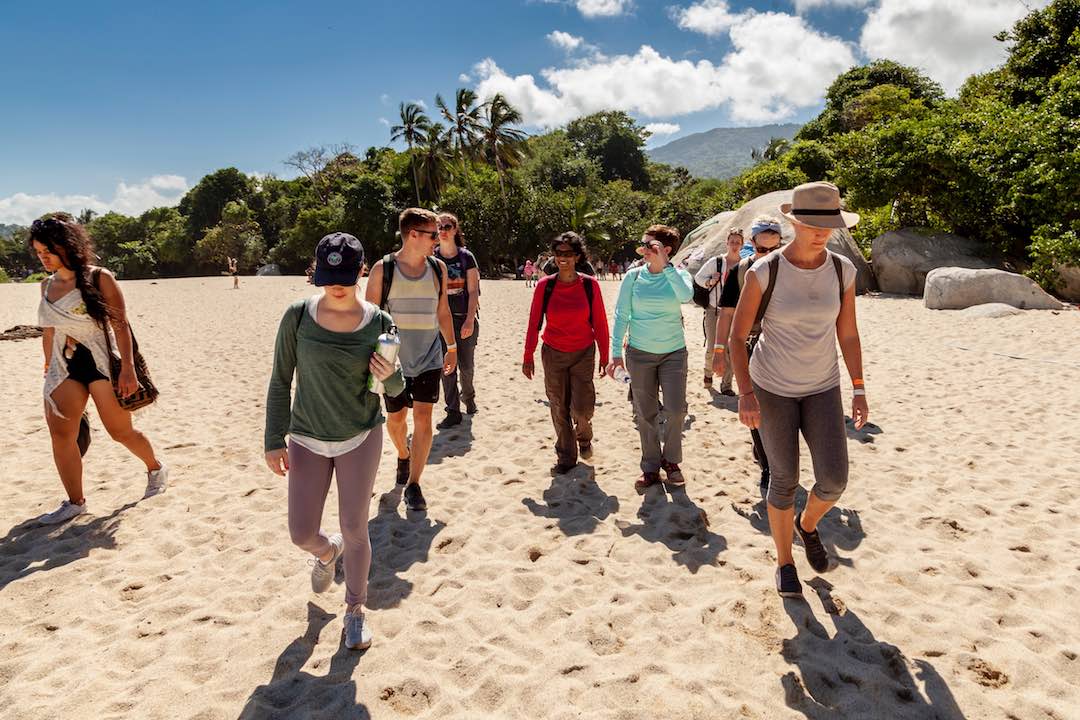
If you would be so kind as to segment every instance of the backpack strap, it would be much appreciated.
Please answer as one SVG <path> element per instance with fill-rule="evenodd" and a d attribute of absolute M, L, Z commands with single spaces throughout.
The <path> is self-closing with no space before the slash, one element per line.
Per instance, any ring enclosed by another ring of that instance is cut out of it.
<path fill-rule="evenodd" d="M 838 254 L 830 252 L 830 256 L 833 262 L 838 281 L 841 305 L 843 301 L 844 292 L 843 271 L 842 262 Z"/>
<path fill-rule="evenodd" d="M 386 310 L 388 301 L 396 263 L 394 253 L 389 253 L 383 257 L 382 262 L 383 271 L 382 278 L 382 286 L 381 297 L 379 306 L 381 310 Z"/>
<path fill-rule="evenodd" d="M 546 283 L 543 292 L 540 317 L 537 327 L 538 332 L 542 329 L 546 316 L 549 303 L 554 291 L 557 280 L 557 276 L 549 276 L 544 280 Z M 594 327 L 593 314 L 593 298 L 594 289 L 590 281 L 590 277 L 586 276 L 579 272 L 578 275 L 582 282 L 588 306 L 588 317 L 590 327 Z"/>
<path fill-rule="evenodd" d="M 591 278 L 587 277 L 582 277 L 582 281 L 588 305 L 588 318 L 590 327 L 594 327 L 593 318 L 593 288 Z"/>
<path fill-rule="evenodd" d="M 754 323 L 754 326 L 760 326 L 767 309 L 776 284 L 779 265 L 779 255 L 775 255 L 769 262 L 769 279 L 765 290 L 762 296 Z"/>
<path fill-rule="evenodd" d="M 443 275 L 440 268 L 438 260 L 433 256 L 427 256 L 425 259 L 432 270 L 434 275 L 434 281 L 436 289 L 440 298 L 443 292 Z"/>
<path fill-rule="evenodd" d="M 754 260 L 753 256 L 749 256 L 741 259 L 738 265 L 737 270 L 740 293 L 745 284 L 745 277 Z"/>

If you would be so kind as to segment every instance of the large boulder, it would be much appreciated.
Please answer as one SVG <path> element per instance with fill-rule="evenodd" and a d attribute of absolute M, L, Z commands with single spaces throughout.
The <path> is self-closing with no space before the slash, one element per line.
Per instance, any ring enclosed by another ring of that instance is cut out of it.
<path fill-rule="evenodd" d="M 883 292 L 914 295 L 923 295 L 927 273 L 938 267 L 954 267 L 980 269 L 999 267 L 979 257 L 982 248 L 974 241 L 947 233 L 922 233 L 910 227 L 884 233 L 872 242 L 871 255 L 873 270 L 879 289 Z"/>
<path fill-rule="evenodd" d="M 770 215 L 781 221 L 783 242 L 790 242 L 794 237 L 794 231 L 790 223 L 780 213 L 779 208 L 782 203 L 791 202 L 792 190 L 782 190 L 766 194 L 749 201 L 736 210 L 723 212 L 707 220 L 688 234 L 679 252 L 673 259 L 677 264 L 685 260 L 687 268 L 693 275 L 708 258 L 726 253 L 726 240 L 729 228 L 738 227 L 743 229 L 749 240 L 749 231 L 754 219 L 761 215 Z M 857 270 L 856 286 L 858 294 L 877 289 L 876 282 L 870 268 L 848 230 L 838 229 L 833 232 L 828 244 L 829 249 L 845 256 L 853 262 Z"/>
<path fill-rule="evenodd" d="M 988 303 L 1002 303 L 1021 309 L 1061 309 L 1063 304 L 1045 292 L 1033 281 L 1025 276 L 997 269 L 976 269 L 952 267 L 940 267 L 930 271 L 926 277 L 924 296 L 925 307 L 932 309 L 962 309 Z"/>
<path fill-rule="evenodd" d="M 1060 265 L 1056 268 L 1060 276 L 1060 280 L 1055 289 L 1059 296 L 1071 302 L 1080 302 L 1080 266 L 1072 265 Z"/>
<path fill-rule="evenodd" d="M 280 267 L 276 264 L 267 264 L 258 268 L 255 275 L 259 277 L 270 276 L 281 276 L 282 274 Z"/>

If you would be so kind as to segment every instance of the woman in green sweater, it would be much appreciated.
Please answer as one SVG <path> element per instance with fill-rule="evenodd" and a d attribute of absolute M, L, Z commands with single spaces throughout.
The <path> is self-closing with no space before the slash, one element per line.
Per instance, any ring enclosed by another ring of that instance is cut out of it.
<path fill-rule="evenodd" d="M 325 292 L 290 305 L 280 323 L 275 346 L 274 366 L 267 397 L 264 447 L 269 468 L 278 475 L 288 475 L 288 522 L 293 543 L 315 556 L 311 576 L 312 590 L 321 593 L 331 588 L 338 558 L 344 556 L 347 611 L 344 618 L 345 645 L 350 649 L 367 649 L 372 635 L 363 614 L 371 556 L 368 528 L 369 507 L 382 447 L 382 414 L 379 396 L 367 390 L 369 374 L 383 381 L 387 395 L 396 396 L 405 388 L 399 371 L 375 352 L 379 335 L 391 327 L 391 316 L 362 299 L 356 286 L 364 258 L 363 248 L 356 238 L 343 232 L 324 236 L 317 246 L 313 283 Z M 337 477 L 341 533 L 328 536 L 319 528 L 332 473 Z M 290 393 L 295 373 L 296 391 L 290 407 Z"/>

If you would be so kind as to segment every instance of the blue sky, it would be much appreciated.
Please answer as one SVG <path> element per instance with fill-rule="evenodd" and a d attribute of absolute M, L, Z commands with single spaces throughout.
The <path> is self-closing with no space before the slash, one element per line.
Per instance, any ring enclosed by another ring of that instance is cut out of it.
<path fill-rule="evenodd" d="M 0 18 L 2 112 L 0 116 L 0 222 L 20 222 L 54 207 L 112 209 L 134 214 L 152 205 L 173 203 L 206 172 L 231 165 L 248 172 L 289 174 L 281 161 L 295 151 L 315 144 L 349 142 L 361 148 L 385 144 L 400 100 L 423 100 L 431 109 L 437 91 L 450 98 L 460 85 L 508 95 L 535 128 L 555 126 L 576 115 L 609 107 L 626 110 L 658 129 L 651 145 L 711 127 L 805 120 L 818 112 L 824 87 L 842 70 L 880 55 L 921 66 L 952 91 L 966 75 L 998 64 L 1002 50 L 991 36 L 1024 13 L 1017 0 L 684 0 L 490 0 L 486 2 L 369 2 L 365 1 L 148 3 L 127 1 L 30 3 L 5 0 Z"/>

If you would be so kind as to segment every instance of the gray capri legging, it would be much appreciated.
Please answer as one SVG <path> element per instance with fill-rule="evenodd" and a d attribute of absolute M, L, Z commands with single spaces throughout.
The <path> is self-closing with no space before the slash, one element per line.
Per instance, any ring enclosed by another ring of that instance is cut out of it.
<path fill-rule="evenodd" d="M 839 499 L 847 485 L 849 467 L 844 414 L 839 386 L 816 394 L 798 398 L 790 398 L 768 392 L 755 383 L 753 388 L 761 410 L 761 425 L 759 430 L 767 456 L 771 476 L 767 498 L 768 504 L 785 511 L 793 506 L 799 482 L 799 431 L 803 435 L 811 454 L 815 480 L 812 491 L 821 501 L 834 502 Z"/>

